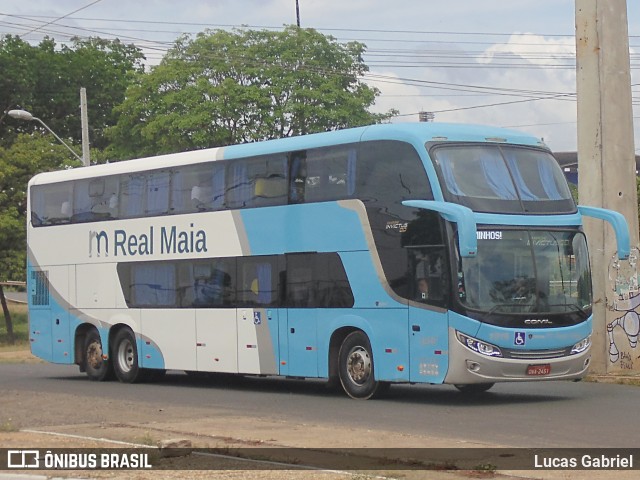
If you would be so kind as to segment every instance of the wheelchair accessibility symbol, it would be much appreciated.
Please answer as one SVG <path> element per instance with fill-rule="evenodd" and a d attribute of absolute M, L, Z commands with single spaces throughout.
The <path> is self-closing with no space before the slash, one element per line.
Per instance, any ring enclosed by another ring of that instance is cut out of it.
<path fill-rule="evenodd" d="M 514 340 L 514 344 L 518 346 L 524 346 L 526 342 L 526 339 L 525 332 L 515 332 Z"/>

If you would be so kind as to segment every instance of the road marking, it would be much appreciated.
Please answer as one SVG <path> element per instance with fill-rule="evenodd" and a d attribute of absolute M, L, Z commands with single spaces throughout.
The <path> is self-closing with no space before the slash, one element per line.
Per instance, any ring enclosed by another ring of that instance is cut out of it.
<path fill-rule="evenodd" d="M 194 451 L 193 455 L 207 456 L 251 463 L 258 463 L 280 467 L 284 466 L 293 469 L 311 470 L 324 473 L 328 473 L 341 474 L 349 476 L 361 476 L 361 473 L 340 470 L 324 469 L 308 465 L 287 463 L 265 460 L 250 459 L 229 455 L 211 453 Z M 85 436 L 73 434 L 27 429 L 21 429 L 20 432 L 57 436 L 92 441 L 110 443 L 139 448 L 152 448 L 156 449 L 159 447 L 147 445 L 109 439 Z M 366 477 L 381 480 L 396 480 L 392 477 L 378 476 L 368 475 Z"/>
<path fill-rule="evenodd" d="M 116 444 L 139 448 L 156 448 L 158 447 L 121 441 L 104 438 L 100 438 L 77 435 L 64 433 L 45 431 L 25 429 L 21 429 L 20 432 L 41 434 L 54 436 L 58 436 L 77 439 L 111 443 Z"/>

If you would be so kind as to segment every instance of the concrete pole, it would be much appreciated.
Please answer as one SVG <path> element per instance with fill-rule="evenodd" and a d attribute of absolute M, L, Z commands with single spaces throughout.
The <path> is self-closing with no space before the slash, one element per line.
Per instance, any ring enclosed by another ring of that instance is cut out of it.
<path fill-rule="evenodd" d="M 83 162 L 83 166 L 90 166 L 90 152 L 89 145 L 88 122 L 86 88 L 82 87 L 80 90 L 81 120 L 82 131 L 82 148 L 83 156 L 82 154 Z"/>
<path fill-rule="evenodd" d="M 575 0 L 577 64 L 579 198 L 580 204 L 612 209 L 624 215 L 629 225 L 632 248 L 638 244 L 638 221 L 629 50 L 626 0 Z M 593 277 L 594 309 L 594 328 L 591 371 L 598 374 L 611 373 L 619 369 L 640 371 L 639 348 L 633 353 L 631 362 L 622 362 L 611 353 L 614 337 L 618 338 L 616 349 L 631 348 L 632 344 L 621 327 L 612 333 L 611 325 L 631 311 L 631 301 L 624 306 L 615 292 L 615 270 L 612 258 L 616 250 L 615 236 L 611 228 L 602 221 L 585 219 L 585 226 L 590 248 Z M 614 280 L 610 279 L 612 271 Z"/>

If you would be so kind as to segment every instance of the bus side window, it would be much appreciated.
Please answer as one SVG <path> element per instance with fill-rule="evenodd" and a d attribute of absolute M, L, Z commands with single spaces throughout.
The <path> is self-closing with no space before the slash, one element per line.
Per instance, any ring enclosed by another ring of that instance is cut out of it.
<path fill-rule="evenodd" d="M 337 253 L 311 253 L 309 254 L 294 254 L 286 255 L 287 266 L 286 271 L 286 292 L 285 305 L 290 308 L 351 308 L 354 304 L 354 297 L 342 263 Z"/>
<path fill-rule="evenodd" d="M 315 256 L 314 254 L 293 254 L 286 255 L 287 265 L 286 296 L 285 303 L 288 308 L 309 308 L 315 306 L 315 298 L 314 277 L 313 273 Z"/>
<path fill-rule="evenodd" d="M 305 202 L 316 202 L 338 200 L 352 197 L 355 192 L 357 149 L 353 146 L 340 146 L 312 149 L 307 151 L 307 170 L 305 198 Z"/>
<path fill-rule="evenodd" d="M 145 190 L 145 176 L 138 174 L 132 174 L 128 175 L 122 175 L 120 181 L 120 191 L 119 214 L 121 218 L 129 218 L 142 216 L 144 212 L 144 204 L 143 202 Z"/>
<path fill-rule="evenodd" d="M 322 253 L 316 255 L 316 272 L 317 284 L 316 288 L 317 292 L 317 306 L 327 308 L 351 308 L 354 304 L 354 297 L 347 276 L 340 258 L 337 253 Z"/>
<path fill-rule="evenodd" d="M 278 155 L 259 157 L 252 162 L 253 170 L 250 174 L 251 181 L 253 186 L 253 197 L 251 200 L 251 206 L 262 206 L 285 205 L 287 202 L 287 177 L 286 173 L 287 161 L 285 154 L 278 154 Z"/>
<path fill-rule="evenodd" d="M 138 307 L 166 307 L 175 306 L 177 297 L 176 292 L 176 268 L 174 263 L 168 263 L 145 262 L 143 263 L 134 264 L 132 269 L 131 302 Z"/>
<path fill-rule="evenodd" d="M 434 212 L 419 211 L 417 218 L 409 223 L 406 230 L 402 235 L 402 245 L 406 248 L 408 256 L 408 275 L 412 282 L 412 289 L 409 293 L 409 298 L 419 302 L 443 306 L 448 298 L 450 272 L 445 249 L 443 231 L 443 222 L 440 216 Z"/>
<path fill-rule="evenodd" d="M 157 171 L 146 174 L 146 205 L 145 214 L 150 215 L 167 214 L 169 210 L 169 203 L 170 181 L 171 176 L 169 171 Z"/>
<path fill-rule="evenodd" d="M 244 307 L 258 306 L 265 307 L 277 305 L 278 299 L 278 278 L 276 268 L 276 263 L 277 257 L 273 256 L 266 257 L 243 257 L 238 259 L 238 305 Z"/>
<path fill-rule="evenodd" d="M 62 183 L 38 186 L 32 187 L 32 204 L 31 209 L 36 211 L 36 221 L 33 226 L 57 224 L 70 222 L 73 211 L 73 182 L 62 182 Z"/>
<path fill-rule="evenodd" d="M 172 171 L 171 186 L 171 201 L 170 212 L 175 213 L 189 213 L 202 211 L 217 210 L 224 208 L 225 181 L 225 166 L 223 162 L 216 163 L 208 163 L 181 167 Z"/>
<path fill-rule="evenodd" d="M 289 196 L 289 204 L 305 203 L 305 192 L 307 180 L 306 151 L 302 151 L 298 152 L 294 152 L 290 155 Z"/>
<path fill-rule="evenodd" d="M 117 176 L 110 176 L 100 178 L 75 181 L 74 188 L 74 198 L 72 222 L 77 223 L 117 218 L 118 194 L 119 180 Z"/>
<path fill-rule="evenodd" d="M 448 284 L 448 275 L 446 265 L 446 258 L 443 247 L 434 246 L 434 247 L 409 248 L 410 271 L 414 281 L 413 292 L 413 300 L 424 303 L 440 305 L 446 300 L 446 295 Z"/>
<path fill-rule="evenodd" d="M 236 290 L 235 286 L 236 278 L 236 258 L 219 258 L 210 261 L 194 264 L 194 297 L 193 306 L 198 307 L 230 307 L 236 305 Z"/>

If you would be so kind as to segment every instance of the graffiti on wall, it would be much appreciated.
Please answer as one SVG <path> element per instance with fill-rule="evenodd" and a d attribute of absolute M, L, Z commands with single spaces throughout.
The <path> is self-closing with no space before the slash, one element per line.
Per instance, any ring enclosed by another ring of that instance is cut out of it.
<path fill-rule="evenodd" d="M 637 264 L 640 253 L 637 248 L 632 248 L 629 260 L 619 260 L 615 254 L 609 263 L 609 287 L 614 299 L 608 303 L 609 308 L 620 315 L 607 325 L 607 331 L 609 343 L 609 361 L 617 368 L 624 370 L 633 370 L 635 365 L 640 363 L 640 351 L 638 351 L 638 340 L 640 332 L 640 293 L 639 289 Z"/>

